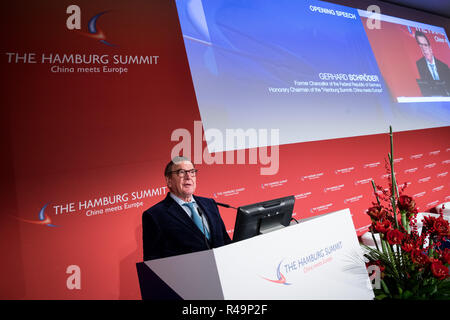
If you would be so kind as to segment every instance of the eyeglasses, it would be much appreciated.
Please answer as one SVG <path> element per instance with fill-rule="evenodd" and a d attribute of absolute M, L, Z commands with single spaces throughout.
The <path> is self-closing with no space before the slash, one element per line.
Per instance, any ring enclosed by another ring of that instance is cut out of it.
<path fill-rule="evenodd" d="M 180 177 L 185 177 L 188 172 L 191 176 L 191 177 L 195 177 L 198 170 L 197 169 L 193 169 L 189 170 L 180 169 L 175 171 L 171 171 L 168 173 L 175 173 Z"/>
<path fill-rule="evenodd" d="M 424 48 L 429 47 L 431 46 L 427 43 L 419 43 L 417 44 L 421 47 L 426 47 Z"/>

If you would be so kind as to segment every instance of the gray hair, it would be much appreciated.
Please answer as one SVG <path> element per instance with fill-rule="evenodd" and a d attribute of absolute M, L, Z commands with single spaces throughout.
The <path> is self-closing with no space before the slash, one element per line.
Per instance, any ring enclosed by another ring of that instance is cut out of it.
<path fill-rule="evenodd" d="M 164 175 L 167 177 L 169 177 L 173 166 L 181 162 L 190 162 L 192 163 L 190 159 L 186 157 L 182 156 L 176 156 L 167 164 L 164 171 Z"/>

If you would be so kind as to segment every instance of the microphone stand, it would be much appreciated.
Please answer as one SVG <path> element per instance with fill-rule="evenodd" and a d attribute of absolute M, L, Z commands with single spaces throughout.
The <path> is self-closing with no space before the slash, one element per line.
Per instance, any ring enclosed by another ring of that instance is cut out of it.
<path fill-rule="evenodd" d="M 223 207 L 228 208 L 239 209 L 237 208 L 236 208 L 228 204 L 227 204 L 216 202 L 216 204 Z"/>

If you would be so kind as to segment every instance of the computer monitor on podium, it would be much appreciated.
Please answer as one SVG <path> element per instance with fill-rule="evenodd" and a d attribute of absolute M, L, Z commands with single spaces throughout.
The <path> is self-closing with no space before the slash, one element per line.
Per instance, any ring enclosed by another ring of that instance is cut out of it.
<path fill-rule="evenodd" d="M 421 93 L 424 97 L 433 96 L 445 97 L 450 96 L 449 87 L 449 85 L 445 82 L 447 81 L 439 80 L 432 80 L 416 79 L 417 82 L 419 86 Z"/>
<path fill-rule="evenodd" d="M 295 200 L 294 195 L 257 203 L 244 206 L 238 208 L 235 224 L 233 239 L 234 242 L 246 239 L 265 233 L 289 226 L 292 216 Z"/>

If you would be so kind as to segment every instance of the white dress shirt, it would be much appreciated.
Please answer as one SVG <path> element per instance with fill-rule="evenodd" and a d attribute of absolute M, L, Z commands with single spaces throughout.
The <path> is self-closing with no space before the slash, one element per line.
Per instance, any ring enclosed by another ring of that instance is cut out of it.
<path fill-rule="evenodd" d="M 431 74 L 433 79 L 436 80 L 440 80 L 439 78 L 439 74 L 438 74 L 436 66 L 434 56 L 433 59 L 432 63 L 429 63 L 428 60 L 426 60 L 428 68 Z"/>
<path fill-rule="evenodd" d="M 192 220 L 192 214 L 189 208 L 187 206 L 182 205 L 185 203 L 187 203 L 181 199 L 173 194 L 174 193 L 169 192 L 169 194 L 176 203 L 181 206 L 181 207 Z M 208 232 L 210 233 L 208 222 L 204 214 L 202 215 L 200 215 L 204 225 Z M 198 205 L 195 201 L 193 197 L 192 198 L 191 202 L 193 203 L 199 213 Z"/>

